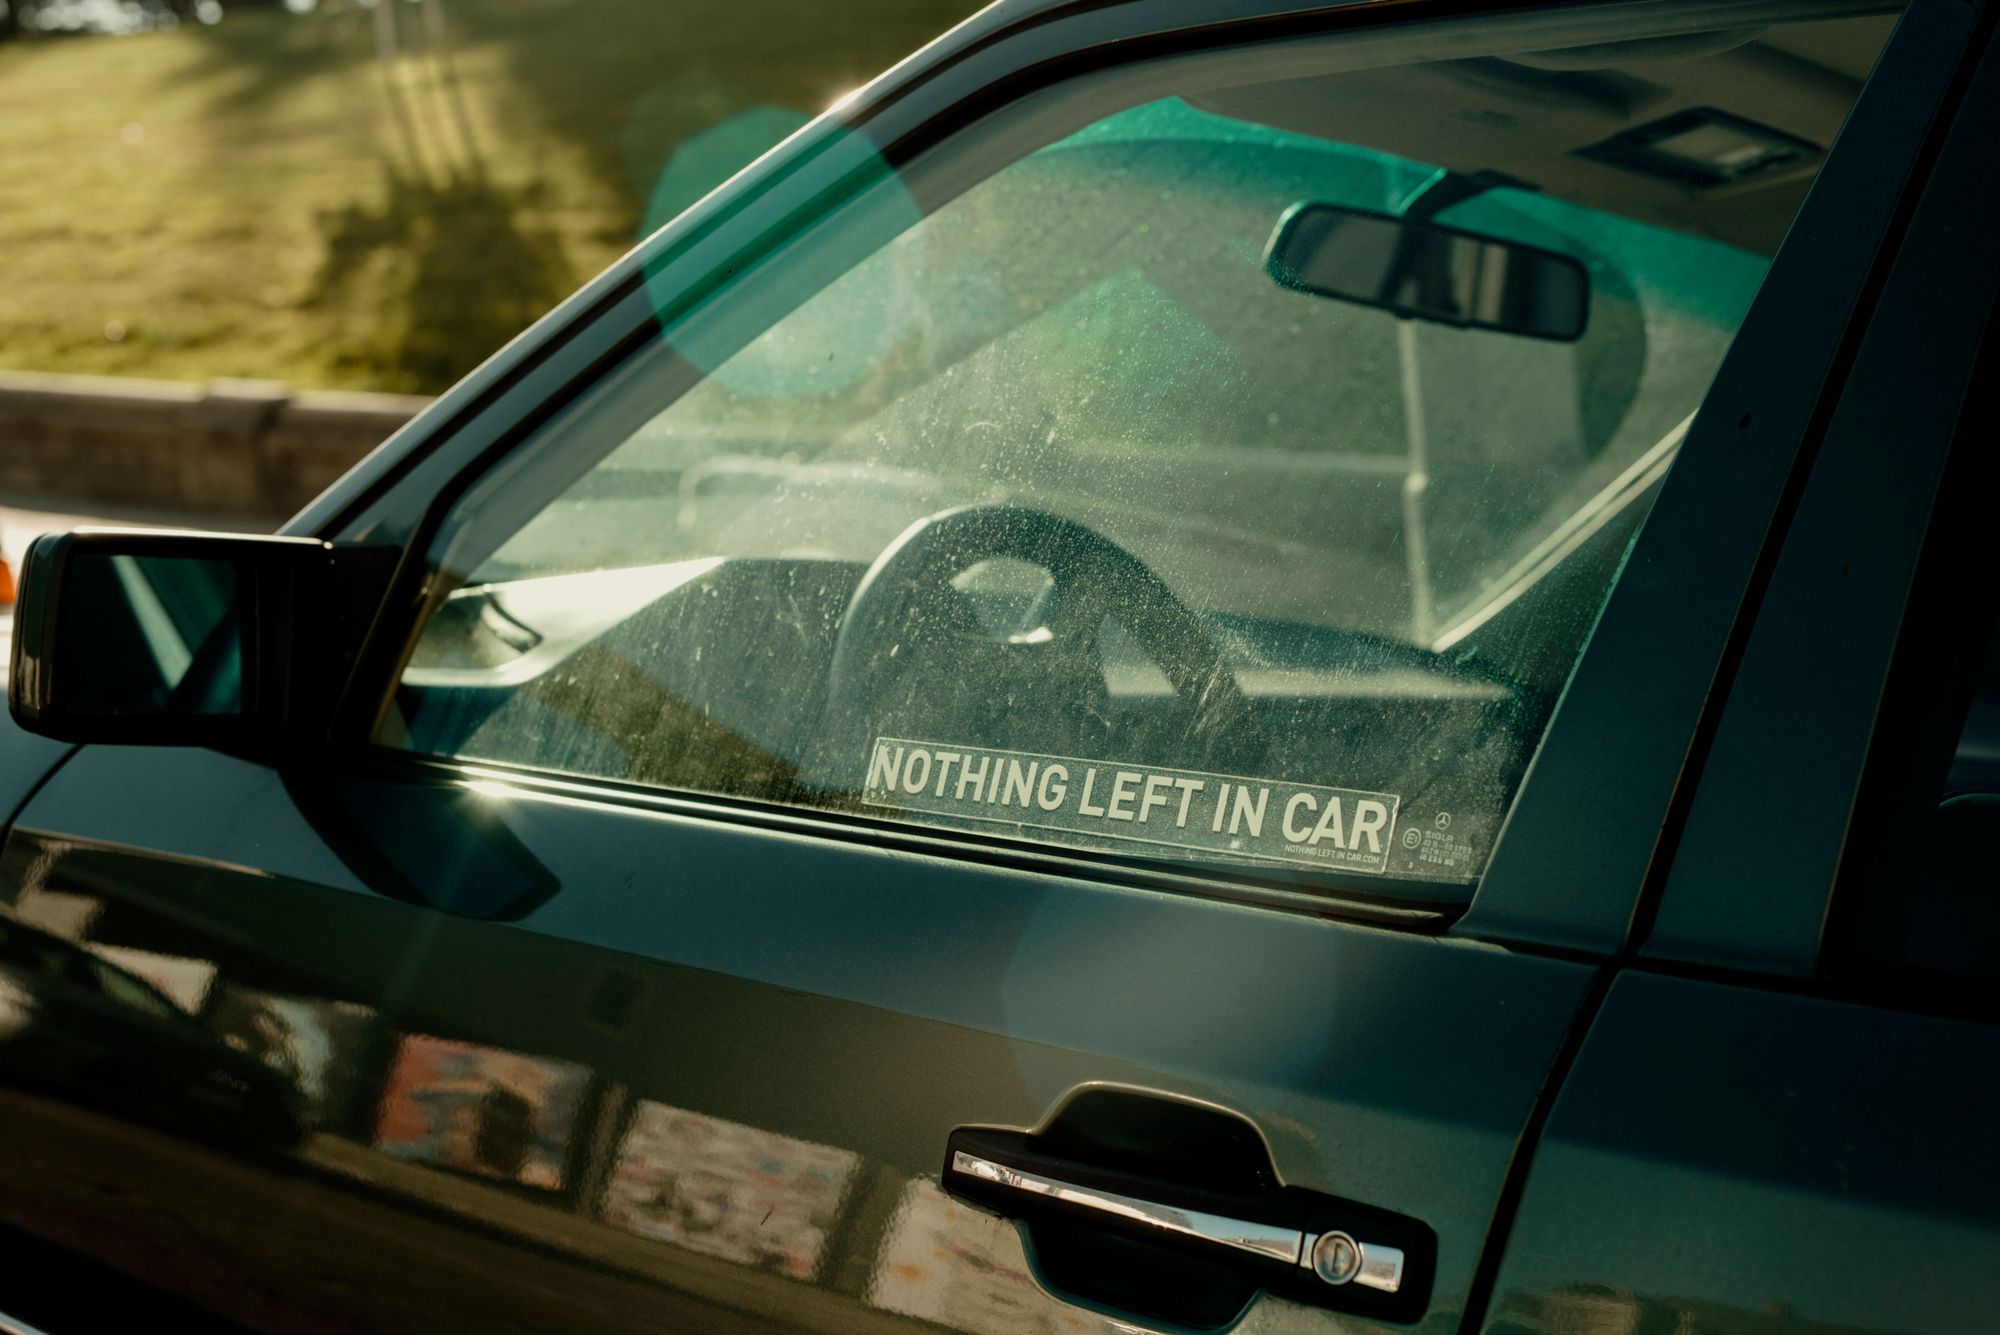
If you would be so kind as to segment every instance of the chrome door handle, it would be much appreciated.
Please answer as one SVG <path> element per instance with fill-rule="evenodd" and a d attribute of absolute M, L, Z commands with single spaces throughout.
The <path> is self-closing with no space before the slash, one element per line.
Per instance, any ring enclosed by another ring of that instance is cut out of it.
<path fill-rule="evenodd" d="M 1302 1267 L 1330 1286 L 1354 1284 L 1393 1295 L 1401 1289 L 1405 1265 L 1405 1252 L 1388 1244 L 1362 1242 L 1340 1229 L 1311 1234 L 1297 1228 L 1255 1222 L 1160 1203 L 1060 1179 L 1045 1172 L 1014 1166 L 960 1149 L 953 1150 L 950 1167 L 956 1173 L 1012 1191 L 1069 1205 L 1095 1214 L 1239 1252 Z"/>
<path fill-rule="evenodd" d="M 954 1170 L 1017 1191 L 1051 1198 L 1107 1215 L 1133 1221 L 1182 1236 L 1294 1264 L 1302 1254 L 1303 1234 L 1299 1230 L 1238 1220 L 1203 1212 L 1177 1208 L 1068 1182 L 958 1150 L 953 1155 Z"/>

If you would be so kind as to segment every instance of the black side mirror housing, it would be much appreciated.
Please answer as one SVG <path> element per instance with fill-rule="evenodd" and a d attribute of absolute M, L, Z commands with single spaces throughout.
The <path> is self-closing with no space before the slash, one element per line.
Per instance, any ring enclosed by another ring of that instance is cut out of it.
<path fill-rule="evenodd" d="M 9 710 L 25 730 L 69 742 L 198 746 L 259 754 L 295 749 L 324 738 L 333 710 L 396 565 L 397 549 L 336 546 L 316 539 L 156 530 L 81 529 L 42 537 L 31 546 L 21 572 L 9 683 Z"/>

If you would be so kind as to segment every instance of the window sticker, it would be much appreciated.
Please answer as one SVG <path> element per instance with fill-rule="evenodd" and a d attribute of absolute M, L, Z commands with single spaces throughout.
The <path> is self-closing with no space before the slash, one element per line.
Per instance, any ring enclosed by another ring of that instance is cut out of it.
<path fill-rule="evenodd" d="M 1384 873 L 1396 835 L 1398 795 L 1268 779 L 879 736 L 872 746 L 862 797 L 873 805 L 954 818 L 1056 830 L 1244 858 L 1280 861 L 1369 874 Z"/>

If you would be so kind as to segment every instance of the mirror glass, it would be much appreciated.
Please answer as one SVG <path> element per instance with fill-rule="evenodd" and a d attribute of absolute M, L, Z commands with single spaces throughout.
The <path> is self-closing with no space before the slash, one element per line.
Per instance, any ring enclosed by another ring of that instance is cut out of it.
<path fill-rule="evenodd" d="M 241 573 L 233 562 L 206 558 L 78 552 L 66 563 L 61 616 L 56 629 L 61 680 L 57 685 L 66 712 L 83 716 L 174 718 L 241 715 L 245 712 Z"/>
<path fill-rule="evenodd" d="M 1280 222 L 1267 249 L 1266 271 L 1281 285 L 1295 290 L 1384 309 L 1406 318 L 1560 341 L 1580 339 L 1589 319 L 1589 277 L 1580 261 L 1553 252 L 1416 221 L 1317 203 L 1294 206 Z"/>

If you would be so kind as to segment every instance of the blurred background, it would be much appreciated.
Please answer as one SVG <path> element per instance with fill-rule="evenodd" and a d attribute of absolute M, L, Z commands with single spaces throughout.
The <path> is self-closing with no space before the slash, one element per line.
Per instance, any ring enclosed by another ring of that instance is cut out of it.
<path fill-rule="evenodd" d="M 442 390 L 636 240 L 833 101 L 972 12 L 977 0 L 251 0 L 0 0 L 0 230 L 8 275 L 0 285 L 0 369 L 199 381 L 242 376 L 294 387 L 432 394 Z"/>
<path fill-rule="evenodd" d="M 831 103 L 976 10 L 974 0 L 0 0 L 0 556 L 0 654 L 9 628 L 13 571 L 34 535 L 87 521 L 269 530 L 444 390 L 624 250 Z"/>

